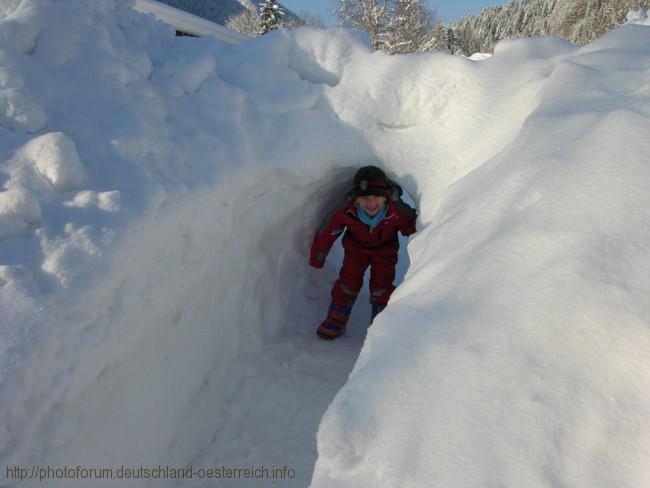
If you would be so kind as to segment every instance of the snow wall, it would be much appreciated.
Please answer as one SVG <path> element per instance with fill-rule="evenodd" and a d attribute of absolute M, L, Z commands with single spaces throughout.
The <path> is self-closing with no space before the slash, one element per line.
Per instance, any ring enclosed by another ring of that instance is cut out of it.
<path fill-rule="evenodd" d="M 334 398 L 319 424 L 317 465 L 307 454 L 294 486 L 335 487 L 402 486 L 643 487 L 650 483 L 650 329 L 650 220 L 647 136 L 650 130 L 650 28 L 627 25 L 580 49 L 553 38 L 501 42 L 491 59 L 478 62 L 441 54 L 393 56 L 372 52 L 364 36 L 344 30 L 277 32 L 233 47 L 213 39 L 174 38 L 172 30 L 133 10 L 130 1 L 10 0 L 0 5 L 0 334 L 0 461 L 1 465 L 139 465 L 290 464 L 289 453 L 309 451 L 321 411 L 272 407 L 289 393 L 295 405 L 308 405 L 314 396 Z M 310 236 L 360 164 L 377 161 L 413 195 L 419 210 L 419 231 L 408 243 L 409 270 L 389 306 L 370 329 L 349 379 L 337 394 L 329 374 L 347 375 L 351 341 L 312 345 L 314 327 L 322 317 L 336 263 L 320 274 L 307 268 Z M 280 424 L 287 435 L 274 445 L 245 433 L 247 424 Z M 213 486 L 214 480 L 165 480 L 148 481 L 154 486 Z M 281 367 L 307 363 L 306 351 L 324 358 L 313 371 Z M 70 480 L 48 480 L 48 486 L 70 486 Z M 251 486 L 271 486 L 277 482 L 248 480 Z M 249 456 L 256 444 L 266 458 Z M 20 486 L 43 486 L 31 479 Z"/>

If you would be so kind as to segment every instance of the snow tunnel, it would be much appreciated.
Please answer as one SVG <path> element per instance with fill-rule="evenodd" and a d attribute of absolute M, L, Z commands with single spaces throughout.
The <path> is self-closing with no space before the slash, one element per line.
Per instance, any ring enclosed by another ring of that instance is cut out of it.
<path fill-rule="evenodd" d="M 74 458 L 81 465 L 121 466 L 135 459 L 138 465 L 196 466 L 287 467 L 293 469 L 295 486 L 308 486 L 317 456 L 316 433 L 323 413 L 349 375 L 364 341 L 370 315 L 367 281 L 357 302 L 346 335 L 333 343 L 319 340 L 314 331 L 326 313 L 331 285 L 337 276 L 343 254 L 339 238 L 323 270 L 308 267 L 309 245 L 320 220 L 345 197 L 356 167 L 336 169 L 327 181 L 312 180 L 288 171 L 242 173 L 227 184 L 181 200 L 160 202 L 160 209 L 132 230 L 112 261 L 117 264 L 79 306 L 66 309 L 77 325 L 77 331 L 47 350 L 54 356 L 42 360 L 56 363 L 56 357 L 73 357 L 75 364 L 65 382 L 52 378 L 32 378 L 31 389 L 54 388 L 37 429 L 39 438 L 48 440 L 40 446 L 42 456 L 55 465 Z M 396 283 L 403 279 L 409 259 L 402 241 Z M 172 480 L 160 480 L 161 486 L 179 486 Z M 242 480 L 232 480 L 232 486 L 242 486 Z"/>

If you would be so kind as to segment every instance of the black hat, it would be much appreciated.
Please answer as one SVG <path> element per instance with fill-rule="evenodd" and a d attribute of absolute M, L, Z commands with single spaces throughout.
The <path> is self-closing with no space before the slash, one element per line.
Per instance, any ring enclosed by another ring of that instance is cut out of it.
<path fill-rule="evenodd" d="M 377 167 L 371 165 L 360 168 L 355 175 L 354 182 L 353 194 L 355 197 L 359 196 L 372 195 L 383 196 L 388 198 L 390 193 L 387 179 L 384 171 Z"/>

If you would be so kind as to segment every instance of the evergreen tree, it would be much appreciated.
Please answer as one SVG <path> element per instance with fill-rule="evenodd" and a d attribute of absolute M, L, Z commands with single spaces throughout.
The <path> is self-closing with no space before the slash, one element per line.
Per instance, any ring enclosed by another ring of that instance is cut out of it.
<path fill-rule="evenodd" d="M 369 33 L 374 48 L 393 53 L 401 53 L 436 49 L 468 55 L 478 52 L 492 52 L 496 43 L 500 40 L 508 38 L 540 36 L 559 36 L 577 44 L 587 43 L 625 22 L 628 10 L 650 9 L 650 0 L 510 0 L 505 5 L 488 7 L 476 15 L 464 17 L 457 22 L 444 26 L 437 26 L 425 4 L 425 0 L 339 0 L 335 11 L 342 25 L 361 29 Z"/>
<path fill-rule="evenodd" d="M 435 26 L 435 27 L 429 40 L 421 48 L 422 51 L 430 51 L 434 50 L 445 51 L 451 52 L 450 45 L 450 37 L 449 37 L 452 30 L 440 23 Z"/>
<path fill-rule="evenodd" d="M 260 8 L 259 23 L 260 21 L 260 32 L 262 35 L 272 30 L 279 28 L 281 19 L 285 15 L 280 6 L 275 0 L 265 0 L 264 2 L 259 4 Z"/>
<path fill-rule="evenodd" d="M 456 34 L 453 30 L 448 28 L 448 49 L 451 54 L 461 54 L 462 52 L 461 47 L 461 43 Z"/>
<path fill-rule="evenodd" d="M 462 52 L 467 56 L 476 52 L 491 52 L 498 41 L 506 38 L 554 35 L 563 37 L 577 44 L 587 43 L 625 22 L 626 16 L 629 10 L 648 9 L 650 5 L 650 0 L 511 0 L 505 6 L 489 7 L 476 15 L 467 16 L 448 26 L 457 38 Z"/>

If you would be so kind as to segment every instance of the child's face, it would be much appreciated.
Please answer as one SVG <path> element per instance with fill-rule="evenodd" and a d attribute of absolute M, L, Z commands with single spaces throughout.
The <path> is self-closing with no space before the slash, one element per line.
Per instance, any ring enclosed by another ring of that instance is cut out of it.
<path fill-rule="evenodd" d="M 379 212 L 384 205 L 387 199 L 383 196 L 371 195 L 357 197 L 357 202 L 360 206 L 368 215 L 373 216 Z"/>

